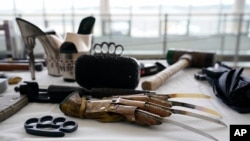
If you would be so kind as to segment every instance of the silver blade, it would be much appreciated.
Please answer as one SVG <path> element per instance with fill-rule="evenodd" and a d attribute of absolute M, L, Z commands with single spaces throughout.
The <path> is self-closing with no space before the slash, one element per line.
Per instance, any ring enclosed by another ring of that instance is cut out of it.
<path fill-rule="evenodd" d="M 169 109 L 172 113 L 177 114 L 185 115 L 198 118 L 201 119 L 202 119 L 216 123 L 224 126 L 227 127 L 227 125 L 223 122 L 221 120 L 215 119 L 210 117 L 195 113 L 187 111 L 180 110 L 176 109 Z"/>
<path fill-rule="evenodd" d="M 162 118 L 162 122 L 165 122 L 179 127 L 183 128 L 187 130 L 189 130 L 203 136 L 211 139 L 215 141 L 218 141 L 218 139 L 217 139 L 211 135 L 207 133 L 197 129 L 190 126 L 188 126 L 184 124 L 165 118 Z"/>
<path fill-rule="evenodd" d="M 176 109 L 162 106 L 163 105 L 159 105 L 152 103 L 147 103 L 153 106 L 155 106 L 168 111 L 172 113 L 173 114 L 177 114 L 189 116 L 197 118 L 202 119 L 216 123 L 224 126 L 227 127 L 227 125 L 223 122 L 217 119 L 207 116 L 191 112 L 183 110 Z"/>
<path fill-rule="evenodd" d="M 211 109 L 204 107 L 196 105 L 186 103 L 174 101 L 169 101 L 172 105 L 173 106 L 180 106 L 189 108 L 194 109 L 195 109 L 205 112 L 215 115 L 221 118 L 222 116 L 217 112 Z"/>
<path fill-rule="evenodd" d="M 207 133 L 192 127 L 178 122 L 165 118 L 161 117 L 158 115 L 145 111 L 138 109 L 136 109 L 136 112 L 138 112 L 142 114 L 146 114 L 144 115 L 151 117 L 156 120 L 161 121 L 162 123 L 166 122 L 164 123 L 169 123 L 174 125 L 185 129 L 193 132 L 203 136 L 211 139 L 215 141 L 219 141 L 216 138 Z"/>
<path fill-rule="evenodd" d="M 210 96 L 202 94 L 198 94 L 197 92 L 197 94 L 193 93 L 180 93 L 164 94 L 149 93 L 145 93 L 145 95 L 149 95 L 148 96 L 157 98 L 167 100 L 171 98 L 211 98 Z"/>

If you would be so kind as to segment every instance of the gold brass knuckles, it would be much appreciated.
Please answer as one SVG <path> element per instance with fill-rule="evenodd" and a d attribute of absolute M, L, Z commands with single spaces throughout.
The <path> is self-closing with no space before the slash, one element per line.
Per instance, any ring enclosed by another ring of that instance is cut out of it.
<path fill-rule="evenodd" d="M 163 123 L 169 123 L 183 128 L 189 130 L 213 140 L 217 140 L 216 138 L 202 131 L 192 127 L 179 122 L 174 121 L 167 118 L 173 114 L 179 114 L 192 117 L 199 118 L 205 120 L 227 127 L 227 125 L 223 122 L 218 119 L 207 116 L 193 112 L 188 111 L 184 110 L 174 109 L 173 106 L 180 106 L 184 107 L 198 110 L 221 118 L 221 115 L 217 112 L 211 109 L 204 107 L 187 103 L 180 102 L 174 101 L 170 101 L 169 98 L 178 97 L 188 97 L 205 98 L 209 98 L 209 96 L 198 94 L 170 94 L 166 95 L 154 94 L 144 94 L 128 95 L 116 96 L 108 98 L 102 99 L 86 99 L 85 97 L 81 97 L 76 91 L 68 97 L 60 104 L 60 110 L 66 115 L 75 117 L 93 119 L 97 120 L 101 122 L 112 122 L 126 120 L 141 125 L 149 125 L 147 126 L 155 125 L 159 125 Z"/>

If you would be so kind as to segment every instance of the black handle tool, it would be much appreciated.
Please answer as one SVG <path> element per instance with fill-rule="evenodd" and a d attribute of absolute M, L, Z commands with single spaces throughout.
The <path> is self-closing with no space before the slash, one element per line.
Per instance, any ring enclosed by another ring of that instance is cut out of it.
<path fill-rule="evenodd" d="M 23 85 L 22 83 L 19 87 L 15 87 L 15 91 L 18 92 L 23 95 L 27 95 L 30 102 L 54 103 L 60 103 L 73 92 L 78 91 L 80 96 L 98 98 L 108 97 L 118 95 L 138 94 L 144 94 L 153 93 L 153 92 L 145 90 L 124 89 L 104 88 L 97 88 L 87 89 L 82 87 L 72 86 L 49 85 L 48 88 L 39 88 L 39 86 L 37 82 L 31 81 L 25 81 Z"/>

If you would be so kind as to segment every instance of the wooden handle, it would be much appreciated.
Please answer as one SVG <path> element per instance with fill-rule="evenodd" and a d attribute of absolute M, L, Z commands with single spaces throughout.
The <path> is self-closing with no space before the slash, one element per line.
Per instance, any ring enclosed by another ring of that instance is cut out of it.
<path fill-rule="evenodd" d="M 160 86 L 169 78 L 176 73 L 189 65 L 190 61 L 187 59 L 181 59 L 174 64 L 170 66 L 162 71 L 151 77 L 147 80 L 142 83 L 142 88 L 145 90 L 154 90 Z"/>
<path fill-rule="evenodd" d="M 24 63 L 0 63 L 0 70 L 2 71 L 6 71 L 21 70 L 29 70 L 29 65 Z"/>
<path fill-rule="evenodd" d="M 29 70 L 29 66 L 30 67 L 28 63 L 0 63 L 0 71 L 8 71 L 23 70 Z M 41 63 L 36 63 L 35 66 L 34 65 L 36 71 L 42 71 L 43 69 L 43 64 Z"/>

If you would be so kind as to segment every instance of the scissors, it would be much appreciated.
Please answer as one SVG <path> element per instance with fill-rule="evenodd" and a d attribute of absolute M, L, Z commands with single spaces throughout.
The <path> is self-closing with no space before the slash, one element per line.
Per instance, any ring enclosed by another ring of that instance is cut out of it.
<path fill-rule="evenodd" d="M 27 133 L 40 136 L 55 137 L 62 137 L 66 134 L 64 133 L 71 133 L 77 130 L 78 126 L 78 125 L 76 122 L 72 121 L 67 121 L 66 118 L 62 117 L 58 117 L 54 118 L 53 116 L 47 115 L 40 118 L 31 118 L 25 121 L 27 122 L 24 123 L 24 127 Z"/>
<path fill-rule="evenodd" d="M 123 46 L 119 44 L 115 44 L 114 42 L 103 42 L 100 44 L 95 44 L 93 48 L 95 54 L 101 54 L 116 55 L 121 55 L 123 53 L 124 49 L 124 47 Z"/>

